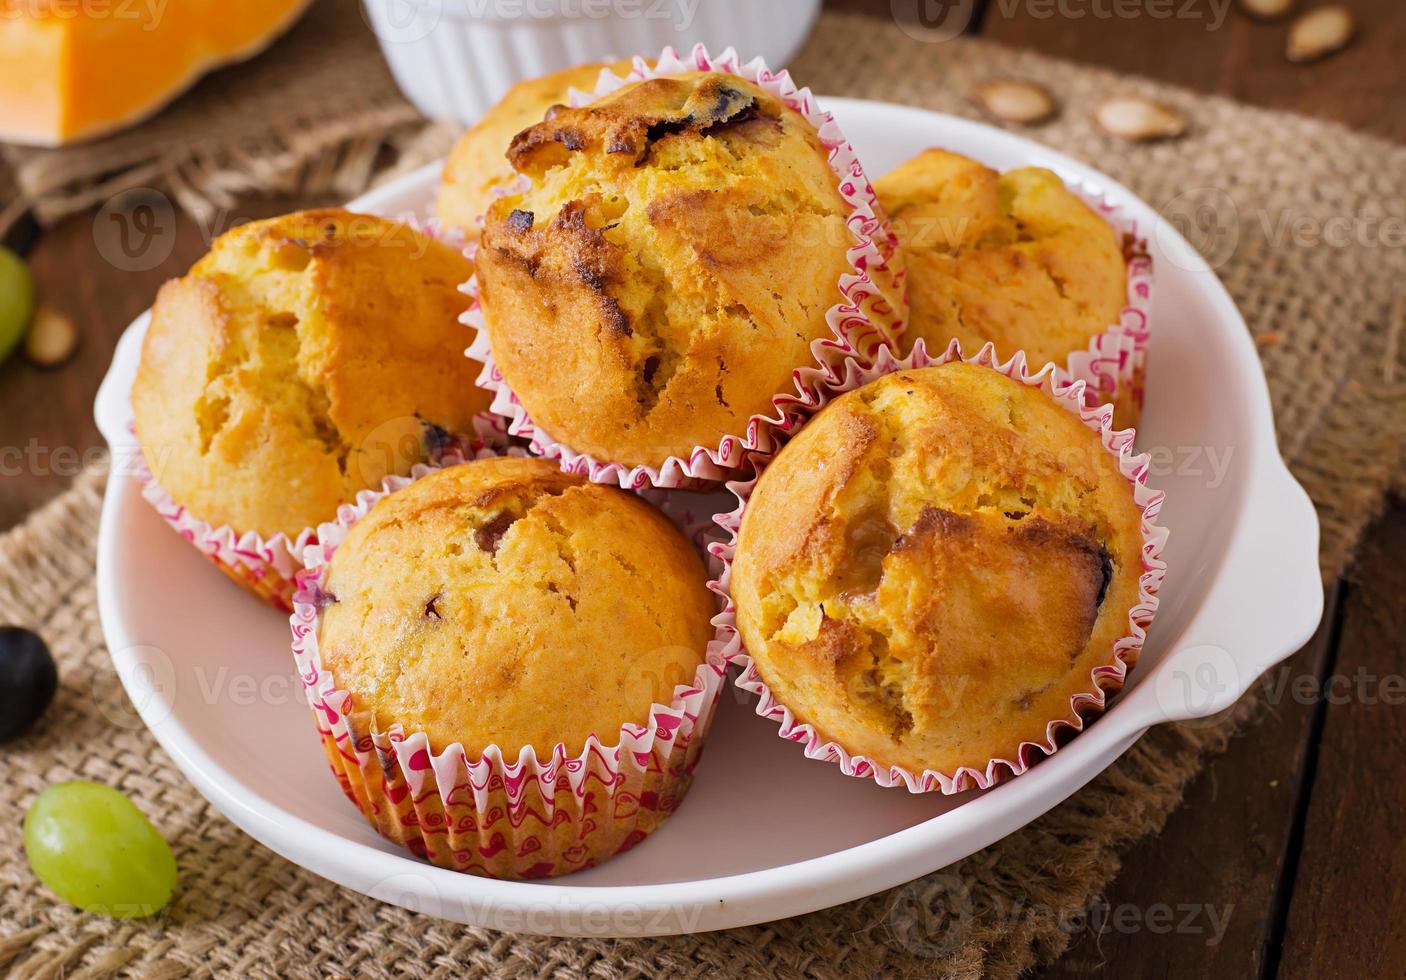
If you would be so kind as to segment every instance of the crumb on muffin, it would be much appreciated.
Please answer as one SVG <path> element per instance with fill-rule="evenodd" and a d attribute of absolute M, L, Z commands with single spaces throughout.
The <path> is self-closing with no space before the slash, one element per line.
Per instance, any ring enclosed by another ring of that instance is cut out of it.
<path fill-rule="evenodd" d="M 494 458 L 446 468 L 384 498 L 353 528 L 331 559 L 319 635 L 320 656 L 339 686 L 353 695 L 354 713 L 373 720 L 382 731 L 395 724 L 426 733 L 435 752 L 459 742 L 472 759 L 493 743 L 511 760 L 528 744 L 545 760 L 558 742 L 577 755 L 593 732 L 605 746 L 616 743 L 622 723 L 644 724 L 652 703 L 670 704 L 676 685 L 691 683 L 706 652 L 716 605 L 697 551 L 663 515 L 634 494 L 588 482 L 540 459 Z"/>
<path fill-rule="evenodd" d="M 1063 366 L 1072 352 L 1086 350 L 1092 339 L 1118 322 L 1127 298 L 1126 269 L 1122 246 L 1113 228 L 1051 171 L 1030 166 L 1001 173 L 956 153 L 932 148 L 875 181 L 875 189 L 892 222 L 906 261 L 910 307 L 906 345 L 921 337 L 931 352 L 941 351 L 955 337 L 970 354 L 991 341 L 1002 358 L 1024 349 L 1033 369 L 1050 361 Z"/>
<path fill-rule="evenodd" d="M 491 396 L 474 384 L 481 366 L 461 355 L 467 335 L 458 318 L 468 302 L 457 287 L 472 274 L 471 264 L 457 251 L 399 223 L 338 209 L 297 213 L 241 226 L 221 237 L 185 277 L 164 284 L 154 305 L 132 394 L 138 440 L 157 480 L 178 504 L 214 526 L 293 538 L 304 529 L 333 518 L 338 504 L 427 458 L 446 432 L 471 434 L 475 414 L 487 410 Z"/>
<path fill-rule="evenodd" d="M 1129 610 L 1140 599 L 1141 517 L 1128 483 L 1094 431 L 1043 393 L 984 367 L 954 363 L 889 375 L 839 398 L 800 431 L 763 473 L 745 512 L 730 580 L 740 632 L 764 680 L 780 702 L 828 739 L 879 764 L 951 773 L 963 765 L 982 769 L 991 758 L 1010 756 L 1023 741 L 1043 742 L 1048 721 L 1071 717 L 1070 696 L 1092 690 L 1091 670 L 1113 662 L 1113 643 L 1127 632 Z"/>
<path fill-rule="evenodd" d="M 777 98 L 735 75 L 703 73 L 638 81 L 586 107 L 563 110 L 515 137 L 508 158 L 534 184 L 529 191 L 497 200 L 489 210 L 478 260 L 485 320 L 496 360 L 507 382 L 539 427 L 574 450 L 626 465 L 655 465 L 745 431 L 751 415 L 772 413 L 771 398 L 791 388 L 793 369 L 813 363 L 810 344 L 831 334 L 826 313 L 841 297 L 838 285 L 855 238 L 846 223 L 848 209 L 815 128 Z"/>

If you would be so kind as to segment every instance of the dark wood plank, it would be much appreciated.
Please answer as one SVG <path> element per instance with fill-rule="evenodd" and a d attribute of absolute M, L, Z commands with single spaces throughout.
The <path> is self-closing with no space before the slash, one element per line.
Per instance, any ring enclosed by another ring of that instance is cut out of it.
<path fill-rule="evenodd" d="M 92 403 L 118 337 L 132 319 L 149 306 L 160 283 L 185 271 L 207 248 L 211 238 L 238 223 L 294 209 L 296 202 L 277 199 L 255 199 L 217 217 L 208 228 L 162 204 L 161 199 L 133 197 L 120 200 L 117 207 L 74 216 L 41 233 L 27 255 L 41 301 L 71 318 L 81 334 L 80 346 L 73 360 L 54 370 L 39 369 L 16 353 L 0 367 L 0 531 L 13 525 L 32 509 L 63 490 L 83 465 L 91 465 L 103 443 L 92 417 Z"/>
<path fill-rule="evenodd" d="M 1345 600 L 1343 630 L 1333 674 L 1339 679 L 1329 700 L 1282 949 L 1280 976 L 1287 979 L 1334 976 L 1368 978 L 1402 976 L 1406 959 L 1406 791 L 1406 600 L 1406 563 L 1406 503 L 1399 502 L 1369 536 Z"/>
<path fill-rule="evenodd" d="M 1275 930 L 1273 910 L 1284 887 L 1279 873 L 1295 841 L 1295 822 L 1320 708 L 1312 693 L 1320 689 L 1330 661 L 1338 602 L 1333 589 L 1323 623 L 1307 647 L 1260 681 L 1268 702 L 1252 725 L 1233 741 L 1227 752 L 1211 761 L 1158 836 L 1130 850 L 1116 879 L 1098 899 L 1064 957 L 1036 976 L 1044 978 L 1260 977 Z"/>
<path fill-rule="evenodd" d="M 1390 139 L 1406 140 L 1406 74 L 1401 57 L 1406 47 L 1406 9 L 1396 0 L 1341 0 L 1359 20 L 1358 36 L 1346 50 L 1313 65 L 1292 64 L 1283 57 L 1289 22 L 1262 23 L 1246 16 L 1229 0 L 989 0 L 980 23 L 980 36 L 1003 43 L 1231 97 L 1252 104 L 1292 110 L 1340 122 Z M 1300 0 L 1300 9 L 1316 5 Z"/>

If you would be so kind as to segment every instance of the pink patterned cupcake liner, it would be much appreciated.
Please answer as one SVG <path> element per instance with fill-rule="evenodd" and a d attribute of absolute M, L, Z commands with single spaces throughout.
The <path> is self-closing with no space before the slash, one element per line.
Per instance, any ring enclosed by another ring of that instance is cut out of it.
<path fill-rule="evenodd" d="M 252 531 L 240 532 L 226 525 L 217 526 L 199 517 L 177 502 L 161 485 L 143 453 L 139 451 L 134 456 L 132 472 L 139 482 L 143 496 L 165 522 L 236 583 L 280 611 L 291 612 L 296 588 L 296 575 L 303 567 L 303 555 L 306 548 L 317 541 L 316 528 L 305 528 L 294 537 L 281 533 L 268 538 Z M 459 436 L 442 432 L 432 450 L 441 463 L 487 447 L 506 444 L 506 426 L 497 417 L 484 413 L 475 418 L 473 436 Z"/>
<path fill-rule="evenodd" d="M 903 301 L 903 274 L 897 259 L 897 239 L 889 228 L 862 165 L 830 113 L 819 110 L 809 89 L 797 88 L 786 70 L 774 74 L 760 58 L 744 63 L 731 47 L 714 58 L 701 43 L 684 59 L 667 47 L 653 67 L 643 57 L 635 57 L 631 70 L 622 78 L 606 68 L 591 99 L 603 97 L 631 82 L 695 71 L 724 71 L 755 83 L 800 114 L 817 129 L 850 214 L 846 222 L 855 239 L 847 254 L 852 269 L 837 282 L 839 301 L 826 312 L 832 335 L 812 342 L 813 363 L 799 366 L 792 372 L 793 390 L 779 392 L 772 398 L 772 414 L 751 416 L 743 433 L 724 436 L 716 446 L 696 446 L 687 457 L 671 456 L 658 467 L 622 465 L 577 452 L 537 427 L 498 369 L 490 345 L 480 302 L 477 275 L 462 287 L 472 304 L 461 320 L 477 333 L 466 354 L 486 365 L 477 384 L 495 393 L 491 409 L 510 420 L 509 433 L 527 439 L 533 454 L 561 461 L 563 468 L 586 476 L 591 482 L 614 483 L 625 489 L 708 487 L 735 475 L 749 453 L 774 451 L 783 435 L 793 429 L 820 387 L 836 382 L 847 358 L 870 364 L 880 351 L 891 346 L 902 332 L 907 310 L 891 305 Z"/>
<path fill-rule="evenodd" d="M 898 360 L 890 351 L 881 352 L 874 366 L 847 363 L 842 381 L 825 391 L 817 408 L 841 394 L 889 373 L 958 361 L 982 365 L 1024 385 L 1039 388 L 1098 433 L 1104 449 L 1117 460 L 1141 513 L 1142 559 L 1138 601 L 1128 612 L 1127 631 L 1112 645 L 1112 662 L 1091 670 L 1090 689 L 1071 698 L 1068 717 L 1049 720 L 1043 741 L 1024 741 L 1007 757 L 990 759 L 983 768 L 963 767 L 953 772 L 914 771 L 898 766 L 885 766 L 826 739 L 776 699 L 746 651 L 736 624 L 736 609 L 729 590 L 731 567 L 742 519 L 753 488 L 771 457 L 762 454 L 752 458 L 753 475 L 728 484 L 736 507 L 715 519 L 724 537 L 708 546 L 711 553 L 722 565 L 722 574 L 710 585 L 723 601 L 724 611 L 714 620 L 717 630 L 713 646 L 716 653 L 742 669 L 734 684 L 759 697 L 756 714 L 779 723 L 778 736 L 801 744 L 808 758 L 836 763 L 846 775 L 872 780 L 883 787 L 903 786 L 913 793 L 937 791 L 946 794 L 990 787 L 1002 779 L 1023 774 L 1035 761 L 1056 751 L 1064 735 L 1077 732 L 1104 710 L 1109 696 L 1120 691 L 1141 650 L 1158 606 L 1158 592 L 1167 568 L 1161 557 L 1169 532 L 1156 523 L 1165 495 L 1146 486 L 1151 457 L 1133 452 L 1134 429 L 1114 430 L 1112 404 L 1090 405 L 1086 397 L 1086 380 L 1065 378 L 1052 364 L 1030 373 L 1023 353 L 1018 352 L 1005 362 L 998 361 L 992 344 L 986 344 L 975 356 L 965 357 L 955 339 L 940 355 L 930 355 L 921 339 L 907 357 Z"/>
<path fill-rule="evenodd" d="M 1119 412 L 1119 419 L 1127 419 L 1129 411 L 1135 419 L 1143 407 L 1147 351 L 1150 340 L 1152 293 L 1154 278 L 1153 264 L 1145 235 L 1140 234 L 1136 221 L 1126 216 L 1120 207 L 1106 198 L 1097 198 L 1080 194 L 1114 229 L 1120 238 L 1127 271 L 1127 297 L 1118 322 L 1091 339 L 1087 349 L 1071 353 L 1063 368 L 1069 380 L 1086 381 L 1085 397 L 1088 404 L 1112 403 Z"/>
<path fill-rule="evenodd" d="M 239 533 L 227 526 L 216 527 L 192 514 L 189 510 L 177 503 L 157 481 L 143 453 L 134 454 L 132 473 L 140 482 L 142 495 L 168 525 L 236 583 L 280 611 L 291 611 L 296 572 L 302 567 L 300 556 L 304 547 L 315 539 L 315 531 L 308 527 L 292 539 L 281 533 L 267 539 L 254 532 Z"/>
<path fill-rule="evenodd" d="M 364 491 L 338 511 L 337 521 L 318 526 L 316 540 L 306 548 L 291 620 L 293 652 L 329 763 L 344 792 L 379 833 L 439 867 L 498 878 L 530 879 L 564 874 L 588 868 L 641 842 L 677 808 L 690 785 L 727 671 L 727 661 L 711 648 L 689 684 L 675 687 L 670 704 L 641 705 L 641 722 L 623 724 L 605 740 L 591 734 L 581 752 L 570 754 L 560 742 L 540 757 L 535 747 L 524 747 L 515 759 L 495 745 L 485 746 L 475 759 L 457 742 L 436 753 L 424 732 L 407 732 L 399 724 L 381 732 L 368 714 L 355 711 L 350 693 L 340 688 L 320 658 L 317 635 L 328 562 L 352 526 L 383 498 L 436 470 L 419 466 L 410 477 L 391 477 L 380 492 Z M 496 455 L 485 449 L 475 459 Z"/>

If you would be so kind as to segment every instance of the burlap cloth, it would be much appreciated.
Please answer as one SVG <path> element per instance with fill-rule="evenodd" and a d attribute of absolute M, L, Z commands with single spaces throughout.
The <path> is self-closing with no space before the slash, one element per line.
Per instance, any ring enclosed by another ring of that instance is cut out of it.
<path fill-rule="evenodd" d="M 539 939 L 461 927 L 389 907 L 329 884 L 264 850 L 209 807 L 176 771 L 125 705 L 105 652 L 95 607 L 92 545 L 101 493 L 100 476 L 93 475 L 0 541 L 0 619 L 39 627 L 60 659 L 64 684 L 40 730 L 4 749 L 0 833 L 0 966 L 16 977 L 232 975 L 245 976 L 774 976 L 1009 975 L 1058 955 L 1079 927 L 1079 914 L 1115 874 L 1124 848 L 1160 827 L 1208 753 L 1220 750 L 1253 703 L 1212 724 L 1157 728 L 1073 799 L 982 853 L 891 893 L 808 916 L 725 933 L 639 941 Z M 1406 189 L 1406 150 L 1324 123 L 1195 95 L 965 39 L 936 44 L 914 42 L 885 21 L 829 14 L 792 68 L 817 91 L 905 102 L 971 116 L 963 95 L 976 80 L 1010 74 L 1042 80 L 1061 96 L 1067 110 L 1035 137 L 1103 168 L 1176 219 L 1191 219 L 1191 236 L 1212 258 L 1255 333 L 1278 339 L 1264 350 L 1284 454 L 1315 500 L 1323 523 L 1322 570 L 1335 577 L 1392 484 L 1401 485 L 1406 428 L 1406 249 L 1400 240 Z M 152 125 L 102 143 L 56 152 L 6 151 L 14 181 L 44 221 L 135 183 L 168 187 L 191 209 L 210 208 L 251 187 L 355 192 L 371 179 L 376 159 L 389 146 L 405 167 L 444 152 L 454 128 L 424 125 L 396 94 L 349 0 L 327 0 L 297 31 L 249 70 L 212 78 Z M 154 922 L 124 923 L 86 917 L 63 906 L 38 885 L 20 857 L 20 818 L 36 792 L 54 781 L 96 779 L 129 793 L 172 841 L 182 871 L 179 899 Z M 1087 118 L 1095 99 L 1114 89 L 1144 91 L 1181 106 L 1195 122 L 1188 139 L 1147 147 L 1122 146 L 1099 134 Z M 1315 245 L 1315 229 L 1334 241 Z"/>

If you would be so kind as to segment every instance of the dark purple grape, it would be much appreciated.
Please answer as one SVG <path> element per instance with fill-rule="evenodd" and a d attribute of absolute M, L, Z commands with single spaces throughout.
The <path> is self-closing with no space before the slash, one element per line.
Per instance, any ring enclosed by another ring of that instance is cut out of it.
<path fill-rule="evenodd" d="M 35 633 L 22 627 L 0 627 L 0 741 L 8 740 L 24 733 L 43 715 L 52 700 L 57 687 L 58 677 L 55 662 L 45 642 Z"/>

